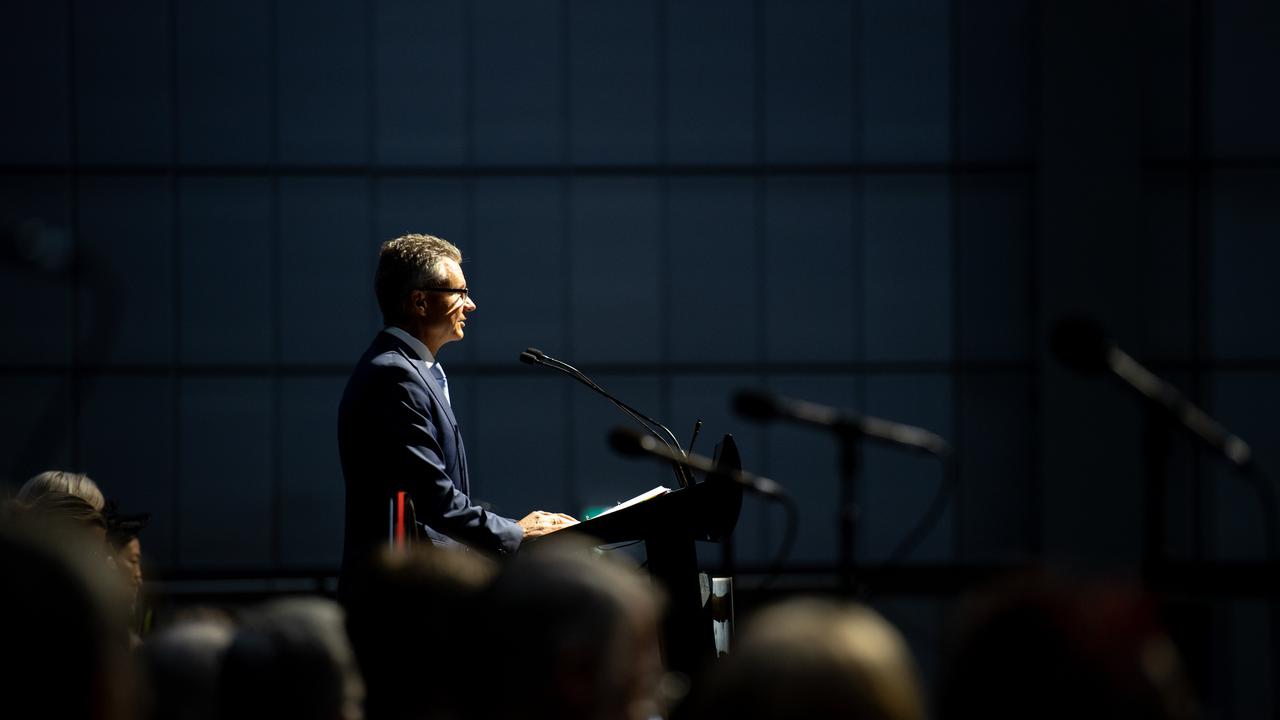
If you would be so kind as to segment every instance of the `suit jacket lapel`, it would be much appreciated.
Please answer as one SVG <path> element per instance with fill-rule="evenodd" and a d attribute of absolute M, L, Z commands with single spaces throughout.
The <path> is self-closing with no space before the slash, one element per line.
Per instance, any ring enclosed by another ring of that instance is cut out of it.
<path fill-rule="evenodd" d="M 457 422 L 449 403 L 437 381 L 425 371 L 424 361 L 418 358 L 417 354 L 402 341 L 389 333 L 381 333 L 392 340 L 394 344 L 410 363 L 421 378 L 423 382 L 437 402 L 442 408 L 452 427 L 456 432 Z"/>

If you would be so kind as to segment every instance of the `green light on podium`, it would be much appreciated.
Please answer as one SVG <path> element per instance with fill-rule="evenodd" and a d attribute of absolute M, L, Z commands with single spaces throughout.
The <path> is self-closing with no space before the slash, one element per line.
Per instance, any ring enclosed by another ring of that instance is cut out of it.
<path fill-rule="evenodd" d="M 582 512 L 580 516 L 582 520 L 589 520 L 600 515 L 605 511 L 609 509 L 608 506 L 598 505 L 593 506 L 587 506 Z"/>

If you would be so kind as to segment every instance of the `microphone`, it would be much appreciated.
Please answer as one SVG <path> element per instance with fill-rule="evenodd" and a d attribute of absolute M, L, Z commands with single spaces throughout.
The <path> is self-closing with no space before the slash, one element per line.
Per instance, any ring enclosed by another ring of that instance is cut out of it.
<path fill-rule="evenodd" d="M 650 456 L 711 475 L 721 475 L 742 486 L 759 494 L 773 498 L 787 498 L 787 492 L 781 484 L 771 479 L 744 471 L 732 471 L 721 468 L 713 459 L 697 454 L 679 454 L 649 435 L 630 428 L 618 427 L 609 433 L 609 445 L 620 454 L 633 457 Z"/>
<path fill-rule="evenodd" d="M 667 427 L 638 411 L 606 391 L 580 371 L 572 366 L 548 355 L 536 348 L 530 347 L 520 353 L 519 359 L 526 364 L 547 367 L 569 376 L 606 398 L 622 412 L 642 426 L 664 444 L 674 457 L 683 457 L 688 456 L 674 435 Z M 676 463 L 674 467 L 678 482 L 682 488 L 692 485 L 692 478 L 686 471 L 686 465 Z"/>
<path fill-rule="evenodd" d="M 1051 351 L 1061 363 L 1082 375 L 1095 376 L 1110 372 L 1118 377 L 1148 400 L 1168 413 L 1192 433 L 1238 468 L 1247 468 L 1253 461 L 1253 452 L 1246 442 L 1229 431 L 1187 399 L 1177 388 L 1153 373 L 1119 348 L 1095 320 L 1079 316 L 1063 318 L 1054 326 L 1050 341 Z"/>
<path fill-rule="evenodd" d="M 884 442 L 944 457 L 951 451 L 945 440 L 936 434 L 921 428 L 801 400 L 792 399 L 763 391 L 747 389 L 736 393 L 733 400 L 733 409 L 741 416 L 762 421 L 771 421 L 780 418 L 829 430 L 846 437 L 863 436 Z"/>

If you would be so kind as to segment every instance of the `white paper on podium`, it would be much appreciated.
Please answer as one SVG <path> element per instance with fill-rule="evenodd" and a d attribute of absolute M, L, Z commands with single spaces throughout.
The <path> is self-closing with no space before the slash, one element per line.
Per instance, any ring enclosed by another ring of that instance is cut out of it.
<path fill-rule="evenodd" d="M 595 516 L 598 517 L 620 510 L 630 507 L 653 498 L 670 492 L 670 489 L 664 486 L 659 486 L 652 489 L 607 509 Z"/>

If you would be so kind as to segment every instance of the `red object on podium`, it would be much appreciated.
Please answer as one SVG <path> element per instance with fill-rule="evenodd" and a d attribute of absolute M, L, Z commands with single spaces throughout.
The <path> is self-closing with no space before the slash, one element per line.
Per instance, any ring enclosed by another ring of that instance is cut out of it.
<path fill-rule="evenodd" d="M 405 508 L 405 500 L 406 492 L 402 491 L 396 492 L 395 509 L 394 536 L 393 546 L 399 548 L 404 547 L 405 543 L 405 526 L 404 522 Z"/>

